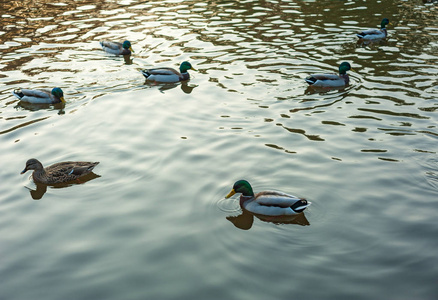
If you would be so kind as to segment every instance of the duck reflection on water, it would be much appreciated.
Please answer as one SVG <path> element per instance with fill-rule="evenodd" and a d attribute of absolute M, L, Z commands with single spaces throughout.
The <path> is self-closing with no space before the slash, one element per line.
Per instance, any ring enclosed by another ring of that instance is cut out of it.
<path fill-rule="evenodd" d="M 179 86 L 180 86 L 182 91 L 186 94 L 190 94 L 198 85 L 196 85 L 190 84 L 186 81 L 175 83 L 163 83 L 151 82 L 147 80 L 146 79 L 145 84 L 145 85 L 152 86 L 150 87 L 158 86 L 159 91 L 163 93 L 168 90 L 170 90 Z"/>
<path fill-rule="evenodd" d="M 47 191 L 47 187 L 49 186 L 54 189 L 63 188 L 69 187 L 74 185 L 83 184 L 87 182 L 95 179 L 101 177 L 101 175 L 96 174 L 92 172 L 74 181 L 49 185 L 37 182 L 33 182 L 35 183 L 36 190 L 26 186 L 24 186 L 28 189 L 33 200 L 38 200 L 42 199 L 42 198 Z"/>
<path fill-rule="evenodd" d="M 47 110 L 49 110 L 58 111 L 57 115 L 64 115 L 65 113 L 65 104 L 61 103 L 53 104 L 36 104 L 19 101 L 15 107 L 14 108 L 18 110 L 22 109 L 30 111 Z"/>
<path fill-rule="evenodd" d="M 374 46 L 377 47 L 384 46 L 388 44 L 388 42 L 386 38 L 380 38 L 382 39 L 366 40 L 362 39 L 358 39 L 356 43 L 356 48 L 365 48 L 369 47 L 371 50 Z"/>
<path fill-rule="evenodd" d="M 340 92 L 344 92 L 347 90 L 346 87 L 320 87 L 308 86 L 304 92 L 305 95 L 320 94 L 327 94 L 331 92 L 335 93 Z"/>
<path fill-rule="evenodd" d="M 294 224 L 304 226 L 311 225 L 303 212 L 299 214 L 291 216 L 266 216 L 254 214 L 242 208 L 242 213 L 237 216 L 230 216 L 226 217 L 227 220 L 234 224 L 234 226 L 240 229 L 244 230 L 248 230 L 252 227 L 254 220 L 254 216 L 260 220 L 266 222 L 273 223 L 277 225 L 284 224 Z"/>

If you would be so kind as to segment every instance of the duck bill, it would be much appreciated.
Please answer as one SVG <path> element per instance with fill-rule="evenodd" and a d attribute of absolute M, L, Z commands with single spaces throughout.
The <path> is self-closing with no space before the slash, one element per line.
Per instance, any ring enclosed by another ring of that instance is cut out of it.
<path fill-rule="evenodd" d="M 191 70 L 195 71 L 199 71 L 193 67 L 191 67 Z"/>
<path fill-rule="evenodd" d="M 65 104 L 66 102 L 63 96 L 62 98 L 61 96 L 60 101 L 61 99 L 61 103 Z"/>
<path fill-rule="evenodd" d="M 233 188 L 230 192 L 225 198 L 229 198 L 235 194 L 236 193 L 234 189 Z"/>
<path fill-rule="evenodd" d="M 129 47 L 129 49 L 132 53 L 133 52 L 135 51 L 131 48 L 133 47 Z"/>
<path fill-rule="evenodd" d="M 19 173 L 22 174 L 23 174 L 27 172 L 27 168 L 24 169 L 24 170 Z"/>

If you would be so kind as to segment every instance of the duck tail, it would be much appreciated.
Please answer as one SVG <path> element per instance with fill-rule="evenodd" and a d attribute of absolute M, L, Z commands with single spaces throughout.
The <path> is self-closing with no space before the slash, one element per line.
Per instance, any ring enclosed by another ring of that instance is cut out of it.
<path fill-rule="evenodd" d="M 309 85 L 313 85 L 317 80 L 316 78 L 312 76 L 307 76 L 309 77 L 305 78 L 305 80 Z"/>
<path fill-rule="evenodd" d="M 310 202 L 305 199 L 300 199 L 300 200 L 294 203 L 291 207 L 295 212 L 299 213 L 303 211 L 309 206 L 310 206 L 311 202 Z"/>
<path fill-rule="evenodd" d="M 359 39 L 363 39 L 366 34 L 364 32 L 360 32 L 362 33 L 357 34 L 357 36 Z"/>
<path fill-rule="evenodd" d="M 149 70 L 141 70 L 142 75 L 146 78 L 147 78 L 152 75 L 147 71 Z"/>
<path fill-rule="evenodd" d="M 23 98 L 25 96 L 23 92 L 19 89 L 17 89 L 15 90 L 11 93 L 19 99 Z"/>
<path fill-rule="evenodd" d="M 93 163 L 87 168 L 87 172 L 91 172 L 94 168 L 95 166 L 99 164 L 99 162 L 95 162 Z"/>
<path fill-rule="evenodd" d="M 99 162 L 93 162 L 95 163 L 91 163 L 89 166 L 77 167 L 73 167 L 69 174 L 67 175 L 72 175 L 80 176 L 85 175 L 91 172 L 98 163 L 99 165 Z"/>

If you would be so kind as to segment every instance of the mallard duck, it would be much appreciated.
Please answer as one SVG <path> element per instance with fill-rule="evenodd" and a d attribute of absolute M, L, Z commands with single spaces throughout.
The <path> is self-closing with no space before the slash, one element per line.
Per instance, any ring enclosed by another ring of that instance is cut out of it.
<path fill-rule="evenodd" d="M 341 87 L 349 85 L 349 77 L 346 72 L 351 69 L 351 65 L 347 62 L 342 62 L 339 67 L 339 75 L 333 74 L 313 74 L 307 77 L 305 80 L 310 86 L 317 87 Z"/>
<path fill-rule="evenodd" d="M 311 203 L 304 199 L 280 192 L 272 191 L 264 191 L 254 194 L 251 186 L 247 180 L 238 180 L 234 185 L 230 193 L 224 198 L 229 198 L 236 193 L 241 193 L 240 200 L 240 204 L 241 208 L 255 214 L 266 216 L 288 216 L 298 214 L 304 211 Z"/>
<path fill-rule="evenodd" d="M 181 63 L 180 68 L 179 67 L 180 72 L 172 68 L 158 68 L 142 70 L 141 73 L 145 76 L 147 81 L 161 82 L 166 83 L 171 83 L 189 80 L 190 76 L 188 72 L 191 69 L 196 71 L 189 62 L 185 61 Z"/>
<path fill-rule="evenodd" d="M 33 180 L 36 182 L 46 184 L 54 184 L 72 181 L 75 180 L 92 172 L 93 168 L 100 162 L 73 162 L 71 161 L 56 163 L 46 168 L 45 169 L 39 160 L 32 158 L 27 161 L 25 168 L 21 173 L 22 175 L 29 170 L 35 170 L 32 174 Z"/>
<path fill-rule="evenodd" d="M 134 51 L 131 46 L 131 43 L 128 41 L 124 41 L 123 43 L 117 42 L 105 41 L 101 41 L 100 43 L 102 47 L 103 50 L 108 53 L 116 55 L 129 55 Z"/>
<path fill-rule="evenodd" d="M 371 40 L 382 39 L 387 37 L 387 29 L 384 27 L 389 24 L 390 24 L 389 19 L 385 18 L 381 20 L 381 29 L 369 29 L 357 34 L 358 39 Z"/>
<path fill-rule="evenodd" d="M 22 101 L 31 103 L 36 104 L 52 104 L 61 103 L 65 104 L 64 96 L 63 92 L 60 88 L 55 87 L 51 91 L 46 89 L 17 89 L 12 92 L 12 94 Z"/>

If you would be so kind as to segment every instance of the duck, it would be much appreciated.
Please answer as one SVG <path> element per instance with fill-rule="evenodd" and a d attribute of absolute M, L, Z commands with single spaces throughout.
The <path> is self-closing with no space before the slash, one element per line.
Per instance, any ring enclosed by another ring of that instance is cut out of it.
<path fill-rule="evenodd" d="M 387 25 L 391 25 L 388 18 L 384 18 L 381 22 L 381 29 L 369 29 L 357 34 L 358 39 L 368 40 L 372 40 L 383 39 L 387 37 L 387 29 L 384 27 Z"/>
<path fill-rule="evenodd" d="M 173 83 L 182 81 L 186 81 L 190 79 L 190 74 L 189 76 L 188 70 L 193 69 L 191 70 L 197 71 L 187 60 L 181 63 L 179 68 L 179 72 L 172 68 L 163 67 L 159 68 L 147 69 L 140 71 L 145 77 L 147 81 L 166 83 Z"/>
<path fill-rule="evenodd" d="M 12 94 L 22 101 L 34 104 L 55 104 L 60 103 L 65 104 L 64 96 L 63 92 L 61 88 L 56 87 L 51 90 L 45 89 L 24 89 L 20 88 L 13 91 Z"/>
<path fill-rule="evenodd" d="M 116 55 L 131 55 L 132 52 L 134 52 L 131 45 L 130 41 L 127 41 L 127 40 L 122 43 L 118 42 L 106 41 L 101 41 L 100 44 L 105 52 Z"/>
<path fill-rule="evenodd" d="M 351 69 L 351 65 L 347 62 L 342 62 L 339 67 L 339 75 L 333 74 L 313 74 L 304 79 L 310 86 L 315 87 L 343 87 L 349 85 L 349 77 L 346 72 Z"/>
<path fill-rule="evenodd" d="M 92 172 L 94 168 L 99 162 L 70 161 L 57 163 L 44 168 L 41 162 L 34 158 L 30 158 L 32 159 L 27 160 L 26 165 L 24 169 L 20 174 L 24 174 L 29 170 L 34 170 L 32 174 L 33 179 L 36 183 L 49 184 L 47 185 L 62 183 L 66 182 L 73 181 Z"/>
<path fill-rule="evenodd" d="M 281 192 L 273 191 L 264 191 L 254 194 L 253 190 L 249 182 L 245 180 L 239 180 L 235 182 L 231 191 L 225 198 L 229 198 L 237 193 L 241 193 L 240 200 L 240 204 L 241 208 L 257 215 L 268 216 L 274 216 L 278 217 L 285 216 L 290 216 L 302 213 L 311 203 L 305 199 L 301 198 Z"/>

